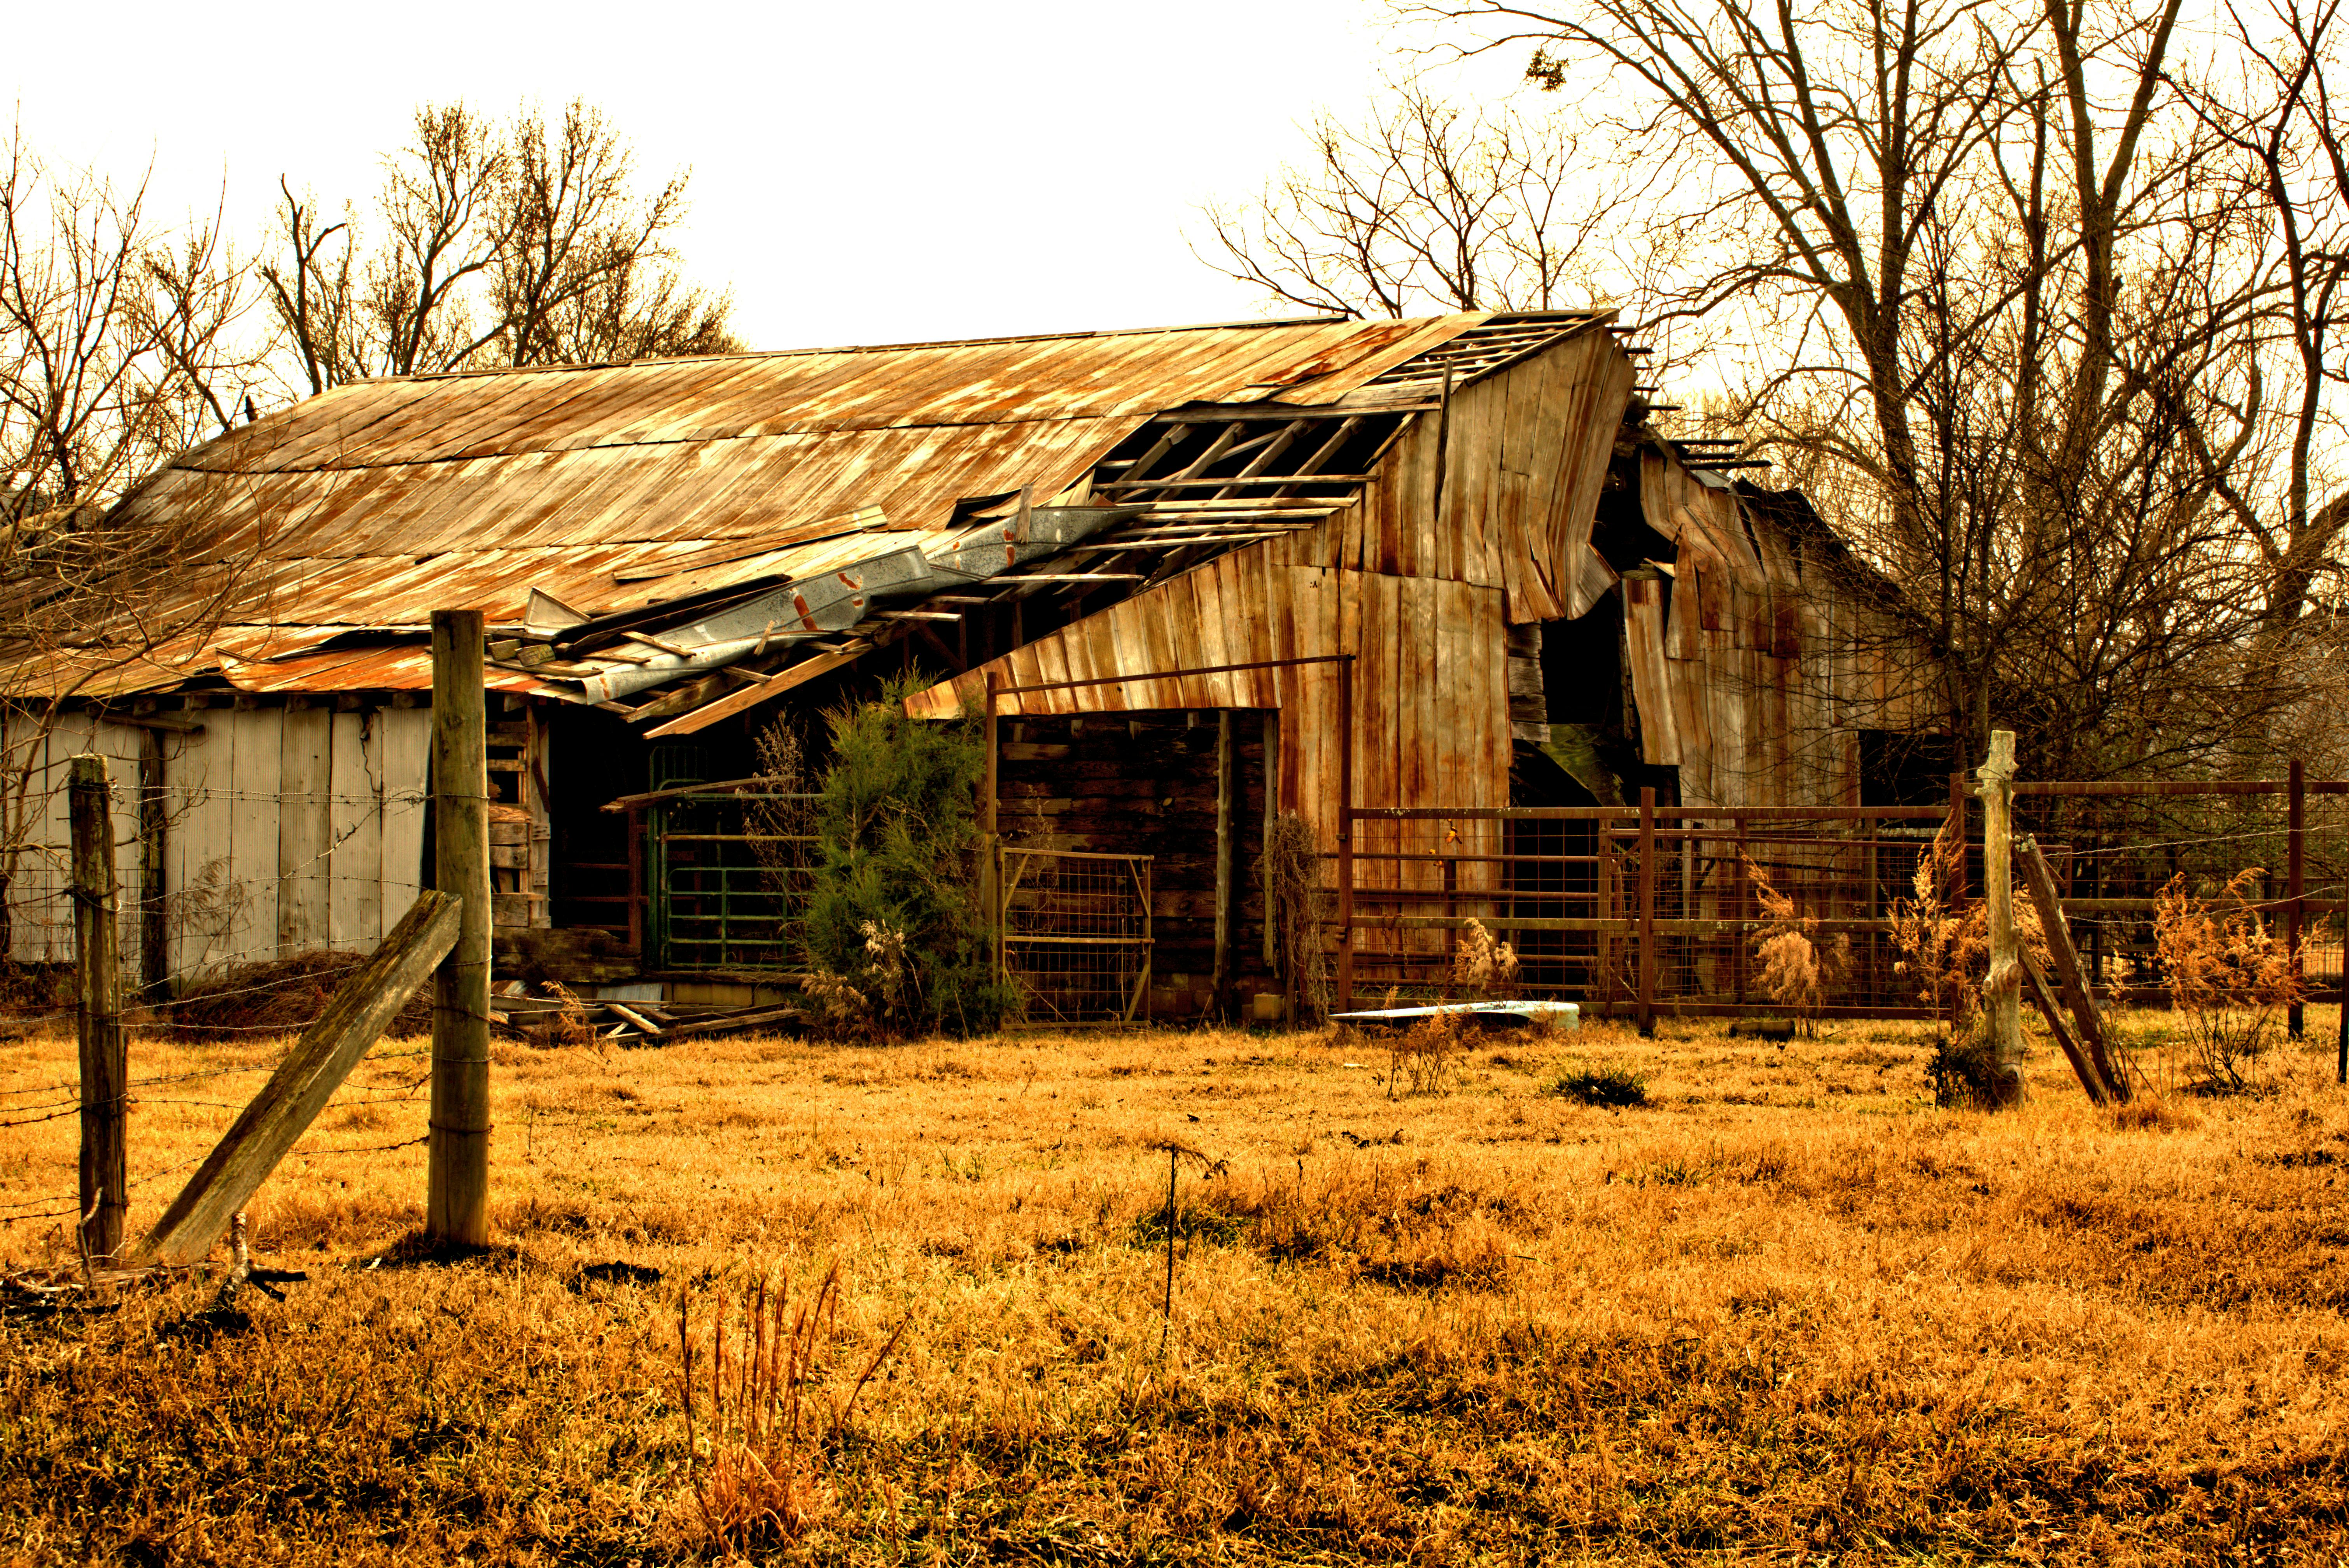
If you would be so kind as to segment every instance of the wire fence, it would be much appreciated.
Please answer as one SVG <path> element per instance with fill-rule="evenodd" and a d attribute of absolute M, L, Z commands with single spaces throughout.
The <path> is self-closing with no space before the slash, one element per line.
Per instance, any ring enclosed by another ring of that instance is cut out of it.
<path fill-rule="evenodd" d="M 1026 1023 L 1125 1023 L 1133 1021 L 1147 994 L 1151 975 L 1153 857 L 1007 848 L 1000 851 L 998 913 L 1001 975 L 1016 989 Z"/>
<path fill-rule="evenodd" d="M 1694 1016 L 1805 1010 L 1824 1016 L 1936 1017 L 1894 938 L 1895 917 L 1930 899 L 1956 915 L 1978 905 L 1982 876 L 1980 810 L 1955 789 L 1950 805 L 1801 808 L 1353 809 L 1349 852 L 1330 857 L 1336 875 L 1334 930 L 1340 1008 L 1379 999 L 1431 1000 L 1453 994 L 1455 953 L 1471 921 L 1513 944 L 1522 965 L 1516 987 L 1526 994 L 1576 999 L 1606 1014 L 1641 1006 Z M 2155 913 L 2163 892 L 2174 886 L 2202 901 L 2240 893 L 2300 949 L 2311 1000 L 2341 999 L 2343 911 L 2349 908 L 2349 782 L 2307 783 L 2018 784 L 2014 826 L 2044 851 L 2090 979 L 2102 998 L 2144 1006 L 2167 1000 L 2155 954 Z M 1935 862 L 1936 838 L 1961 848 L 1949 861 Z M 1806 937 L 1802 944 L 1772 942 L 1787 931 Z"/>

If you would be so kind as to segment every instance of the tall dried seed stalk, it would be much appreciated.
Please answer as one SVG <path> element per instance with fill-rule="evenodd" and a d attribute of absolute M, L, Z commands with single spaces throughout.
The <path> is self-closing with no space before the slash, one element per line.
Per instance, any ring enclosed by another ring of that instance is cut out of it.
<path fill-rule="evenodd" d="M 1757 981 L 1763 990 L 1797 1019 L 1807 1033 L 1816 1033 L 1816 1014 L 1830 986 L 1843 983 L 1851 971 L 1851 951 L 1848 934 L 1840 933 L 1823 950 L 1817 941 L 1819 920 L 1800 913 L 1791 896 L 1777 891 L 1764 869 L 1741 856 L 1744 872 L 1770 924 L 1755 938 L 1755 950 L 1763 966 Z"/>
<path fill-rule="evenodd" d="M 864 1366 L 844 1399 L 823 1396 L 820 1363 L 836 1330 L 842 1295 L 836 1260 L 808 1295 L 793 1308 L 788 1282 L 761 1277 L 734 1299 L 721 1284 L 711 1305 L 707 1344 L 695 1332 L 690 1292 L 679 1296 L 678 1315 L 680 1386 L 695 1465 L 692 1487 L 706 1543 L 730 1552 L 747 1553 L 796 1543 L 830 1514 L 835 1499 L 824 1474 L 832 1449 L 864 1388 L 899 1343 L 911 1320 L 901 1324 Z"/>

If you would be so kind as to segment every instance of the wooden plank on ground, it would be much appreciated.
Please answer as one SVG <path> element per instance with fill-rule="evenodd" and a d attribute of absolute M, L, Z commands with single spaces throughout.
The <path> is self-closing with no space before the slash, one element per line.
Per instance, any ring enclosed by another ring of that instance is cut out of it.
<path fill-rule="evenodd" d="M 457 943 L 461 902 L 450 893 L 425 892 L 365 964 L 343 984 L 133 1253 L 134 1262 L 181 1265 L 198 1262 L 305 1130 L 402 1006 Z"/>

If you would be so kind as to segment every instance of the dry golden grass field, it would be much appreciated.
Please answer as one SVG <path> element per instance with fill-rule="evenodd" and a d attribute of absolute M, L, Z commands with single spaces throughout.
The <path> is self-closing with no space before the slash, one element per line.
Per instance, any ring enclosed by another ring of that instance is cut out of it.
<path fill-rule="evenodd" d="M 1920 1029 L 1846 1022 L 1783 1047 L 1673 1022 L 1651 1043 L 1615 1027 L 1480 1044 L 1433 1092 L 1390 1098 L 1384 1047 L 1330 1035 L 1154 1032 L 854 1047 L 753 1038 L 629 1052 L 497 1047 L 496 1249 L 455 1261 L 418 1255 L 424 1157 L 419 1042 L 387 1042 L 252 1205 L 260 1261 L 309 1272 L 282 1303 L 191 1279 L 47 1315 L 15 1297 L 0 1327 L 0 1562 L 47 1563 L 650 1563 L 718 1556 L 848 1563 L 2323 1562 L 2349 1561 L 2349 1098 L 2331 1085 L 2332 1008 L 2312 1009 L 2310 1045 L 2270 1056 L 2260 1096 L 2165 1099 L 2125 1121 L 2091 1109 L 2043 1048 L 2026 1108 L 1997 1116 L 1935 1109 Z M 240 1071 L 150 1087 L 131 1122 L 137 1234 L 252 1090 L 282 1045 L 140 1042 L 134 1075 Z M 0 1130 L 0 1204 L 21 1215 L 72 1191 L 70 1116 Z M 757 1359 L 782 1408 L 765 1434 L 743 1429 L 742 1292 L 762 1274 L 791 1292 Z M 69 1040 L 0 1045 L 6 1119 L 71 1091 Z M 1562 1074 L 1589 1064 L 1645 1074 L 1649 1105 L 1593 1107 L 1553 1092 Z M 0 1230 L 11 1268 L 70 1261 L 63 1221 L 35 1217 Z M 1201 1152 L 1181 1162 L 1172 1321 L 1162 1325 L 1169 1140 Z M 838 1314 L 792 1340 L 792 1319 L 837 1264 Z M 690 1418 L 680 1378 L 679 1308 L 697 1366 Z M 843 1421 L 832 1415 L 893 1334 L 898 1337 Z"/>

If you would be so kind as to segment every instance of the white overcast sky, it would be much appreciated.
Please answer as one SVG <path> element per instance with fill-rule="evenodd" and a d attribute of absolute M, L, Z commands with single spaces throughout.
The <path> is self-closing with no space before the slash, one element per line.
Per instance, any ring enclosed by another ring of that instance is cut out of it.
<path fill-rule="evenodd" d="M 502 115 L 527 98 L 554 109 L 575 95 L 603 107 L 636 144 L 647 176 L 689 164 L 693 209 L 683 247 L 695 277 L 734 286 L 739 332 L 751 346 L 773 348 L 1226 319 L 1261 315 L 1258 296 L 1195 261 L 1184 241 L 1201 201 L 1246 193 L 1303 143 L 1296 126 L 1323 104 L 1351 112 L 1399 60 L 1380 0 L 1191 0 L 1181 5 L 1031 0 L 862 6 L 787 1 L 771 5 L 515 5 L 498 0 L 426 7 L 246 4 L 224 12 L 139 2 L 92 14 L 67 5 L 21 8 L 11 28 L 15 100 L 24 141 L 47 155 L 132 177 L 152 160 L 155 197 L 169 212 L 211 202 L 224 178 L 233 231 L 250 237 L 264 224 L 281 172 L 333 204 L 370 196 L 419 100 L 462 98 Z"/>

